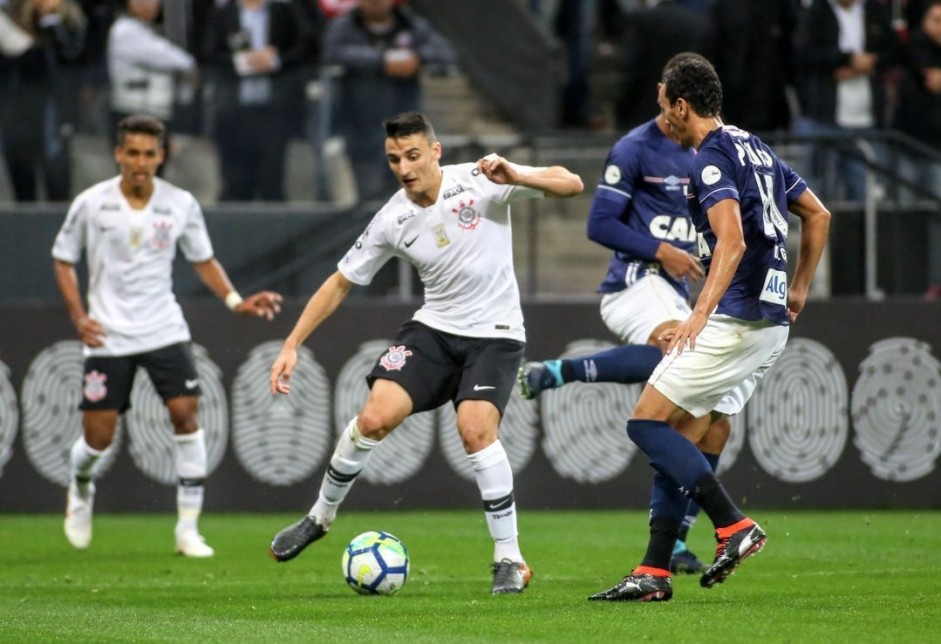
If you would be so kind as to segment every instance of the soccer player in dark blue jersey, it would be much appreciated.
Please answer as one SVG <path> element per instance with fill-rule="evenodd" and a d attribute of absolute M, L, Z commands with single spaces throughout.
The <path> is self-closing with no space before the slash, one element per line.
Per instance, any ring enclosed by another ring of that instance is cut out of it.
<path fill-rule="evenodd" d="M 531 400 L 545 390 L 571 382 L 645 383 L 663 356 L 667 343 L 658 339 L 667 329 L 678 325 L 690 315 L 688 279 L 700 279 L 704 274 L 696 252 L 696 233 L 687 209 L 688 170 L 696 151 L 677 142 L 663 113 L 631 131 L 612 146 L 588 216 L 588 238 L 614 251 L 606 275 L 598 290 L 602 293 L 601 314 L 606 326 L 626 344 L 613 349 L 575 358 L 525 363 L 519 374 L 521 396 Z M 692 503 L 681 525 L 670 566 L 672 572 L 700 573 L 704 566 L 686 545 L 686 537 L 698 514 L 698 507 Z M 730 432 L 730 421 L 723 416 L 698 443 L 706 458 L 715 469 Z M 684 52 L 672 58 L 664 68 L 664 74 L 679 60 L 699 55 Z"/>
<path fill-rule="evenodd" d="M 642 563 L 612 588 L 594 595 L 589 599 L 613 601 L 664 601 L 672 598 L 672 582 L 668 568 L 675 538 L 689 499 L 700 505 L 714 525 L 717 543 L 715 560 L 699 580 L 706 589 L 725 580 L 744 559 L 765 546 L 766 533 L 733 503 L 696 444 L 699 432 L 706 432 L 711 421 L 741 411 L 760 380 L 784 349 L 789 327 L 805 306 L 809 286 L 827 239 L 830 214 L 799 176 L 755 136 L 731 126 L 724 126 L 719 117 L 723 88 L 710 63 L 692 58 L 677 62 L 665 75 L 658 97 L 662 112 L 679 142 L 699 150 L 689 170 L 689 211 L 697 232 L 699 253 L 706 270 L 706 282 L 688 319 L 661 335 L 669 350 L 648 381 L 627 426 L 628 435 L 648 457 L 656 472 L 650 511 L 650 539 Z M 789 210 L 802 220 L 800 250 L 792 282 L 788 284 L 785 246 L 788 230 L 784 213 Z"/>

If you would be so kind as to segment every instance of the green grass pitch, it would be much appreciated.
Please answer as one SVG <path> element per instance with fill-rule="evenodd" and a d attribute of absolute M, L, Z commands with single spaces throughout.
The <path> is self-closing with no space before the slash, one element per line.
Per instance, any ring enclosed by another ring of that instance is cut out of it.
<path fill-rule="evenodd" d="M 586 602 L 587 595 L 612 585 L 639 560 L 646 542 L 645 512 L 584 512 L 524 511 L 520 519 L 521 543 L 535 575 L 529 590 L 520 596 L 489 596 L 491 546 L 481 511 L 342 513 L 330 534 L 292 562 L 279 565 L 267 556 L 267 545 L 273 533 L 297 517 L 271 514 L 205 514 L 201 529 L 217 553 L 211 560 L 188 560 L 172 554 L 173 517 L 166 515 L 101 515 L 96 517 L 94 542 L 87 552 L 73 551 L 62 534 L 61 516 L 0 514 L 0 642 L 50 641 L 359 642 L 364 644 L 394 642 L 931 642 L 941 636 L 941 511 L 753 512 L 769 535 L 768 546 L 723 584 L 709 590 L 700 589 L 696 575 L 674 578 L 674 600 L 665 603 L 618 604 Z M 339 568 L 343 548 L 354 535 L 369 530 L 385 530 L 401 538 L 410 550 L 411 575 L 401 594 L 391 597 L 362 597 L 346 587 Z M 713 543 L 705 518 L 689 536 L 692 549 L 710 560 Z"/>

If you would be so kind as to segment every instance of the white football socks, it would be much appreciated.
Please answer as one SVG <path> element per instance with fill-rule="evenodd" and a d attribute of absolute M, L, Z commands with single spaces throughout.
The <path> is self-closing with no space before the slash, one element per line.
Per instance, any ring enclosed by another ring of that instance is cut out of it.
<path fill-rule="evenodd" d="M 70 453 L 70 480 L 75 482 L 79 496 L 83 498 L 87 497 L 90 483 L 92 483 L 96 477 L 95 465 L 107 450 L 96 450 L 87 444 L 82 434 L 72 446 Z"/>
<path fill-rule="evenodd" d="M 524 562 L 518 543 L 517 518 L 513 493 L 513 474 L 505 451 L 501 442 L 497 440 L 486 448 L 468 456 L 475 471 L 477 482 L 483 501 L 488 529 L 495 543 L 494 554 L 494 562 L 506 559 L 516 562 Z"/>
<path fill-rule="evenodd" d="M 328 529 L 334 521 L 338 508 L 354 483 L 356 478 L 365 466 L 373 448 L 380 442 L 361 436 L 357 426 L 357 420 L 354 416 L 340 436 L 322 482 L 317 500 L 308 513 L 317 523 Z"/>
<path fill-rule="evenodd" d="M 204 429 L 200 428 L 195 433 L 174 435 L 175 457 L 176 470 L 179 480 L 177 491 L 177 499 L 178 517 L 177 530 L 197 530 L 197 523 L 202 510 L 204 495 L 204 482 L 207 472 L 207 452 Z"/>

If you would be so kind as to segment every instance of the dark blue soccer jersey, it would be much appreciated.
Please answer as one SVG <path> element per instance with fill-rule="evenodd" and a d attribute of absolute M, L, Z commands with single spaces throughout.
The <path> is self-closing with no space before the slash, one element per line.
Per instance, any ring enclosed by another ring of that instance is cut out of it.
<path fill-rule="evenodd" d="M 623 290 L 645 274 L 652 272 L 660 274 L 685 298 L 689 297 L 686 281 L 671 278 L 654 258 L 658 247 L 662 240 L 689 252 L 694 252 L 696 233 L 687 213 L 686 198 L 689 165 L 696 153 L 693 149 L 683 147 L 666 137 L 658 128 L 654 119 L 630 131 L 613 145 L 606 160 L 604 174 L 596 190 L 588 221 L 589 237 L 614 251 L 606 277 L 599 287 L 599 292 L 610 293 Z"/>
<path fill-rule="evenodd" d="M 733 126 L 723 126 L 709 133 L 703 141 L 690 169 L 689 212 L 699 234 L 699 253 L 708 274 L 716 239 L 706 214 L 711 207 L 724 199 L 733 199 L 739 202 L 746 250 L 729 287 L 719 303 L 716 312 L 740 319 L 755 321 L 763 319 L 782 325 L 788 324 L 786 271 L 787 209 L 807 188 L 803 179 L 758 138 Z"/>

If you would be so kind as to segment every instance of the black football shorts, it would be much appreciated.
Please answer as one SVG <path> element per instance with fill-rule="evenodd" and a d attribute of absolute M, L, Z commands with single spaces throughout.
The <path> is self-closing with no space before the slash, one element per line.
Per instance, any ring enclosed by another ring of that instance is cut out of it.
<path fill-rule="evenodd" d="M 516 376 L 525 348 L 525 343 L 505 338 L 471 338 L 438 331 L 411 319 L 402 325 L 393 343 L 379 358 L 366 379 L 370 387 L 376 379 L 380 378 L 394 381 L 403 387 L 412 399 L 414 413 L 430 410 L 450 401 L 456 406 L 461 400 L 486 400 L 495 405 L 502 415 L 516 384 Z"/>
<path fill-rule="evenodd" d="M 116 409 L 123 413 L 130 407 L 130 399 L 137 368 L 142 367 L 146 370 L 157 392 L 164 401 L 181 396 L 200 396 L 199 381 L 192 352 L 191 343 L 175 344 L 148 352 L 126 356 L 94 356 L 84 359 L 82 399 L 79 405 L 80 410 L 105 410 Z"/>

